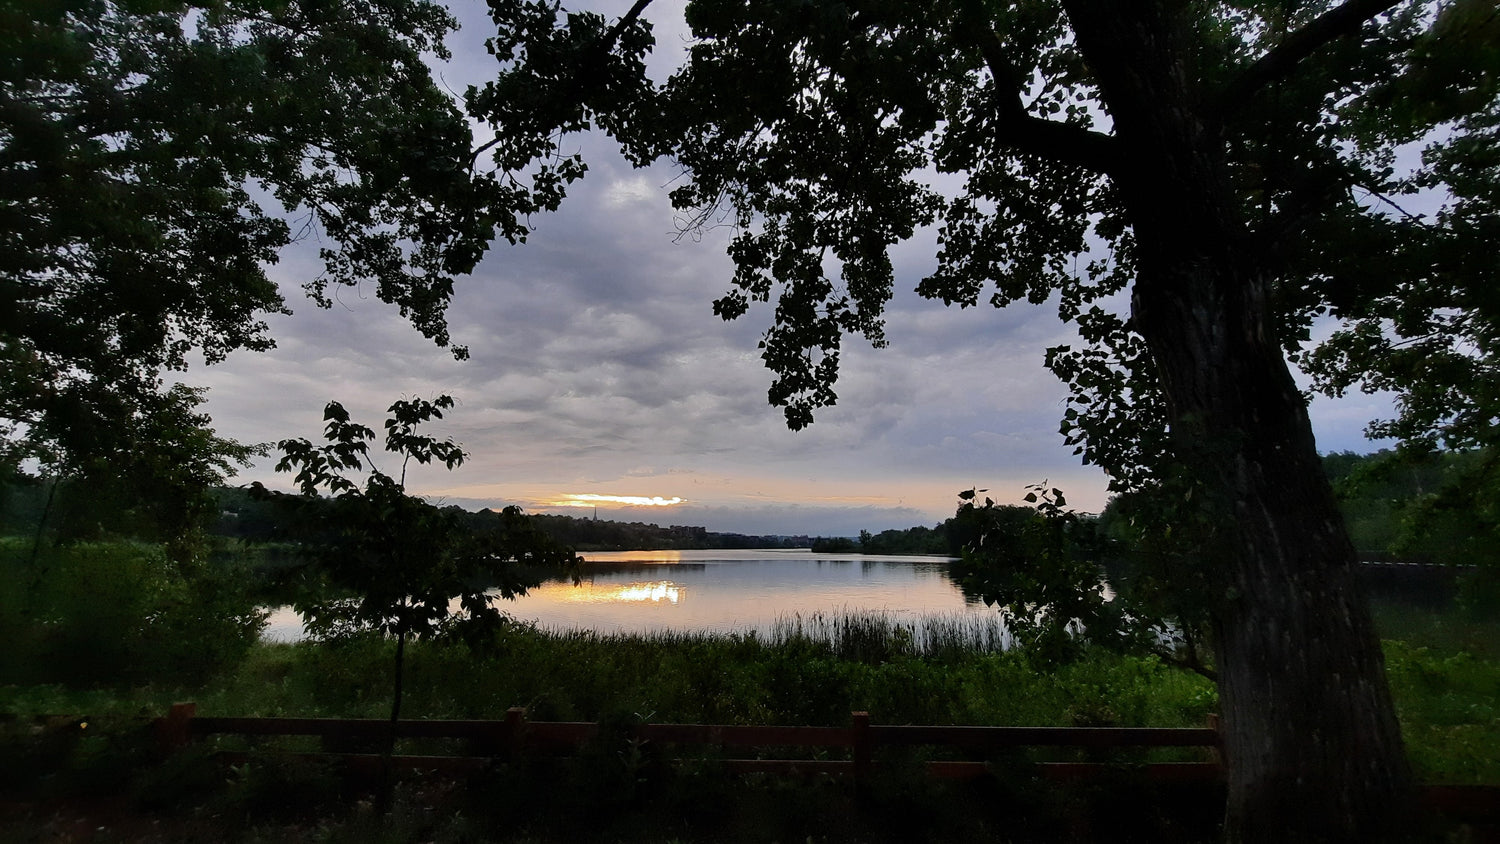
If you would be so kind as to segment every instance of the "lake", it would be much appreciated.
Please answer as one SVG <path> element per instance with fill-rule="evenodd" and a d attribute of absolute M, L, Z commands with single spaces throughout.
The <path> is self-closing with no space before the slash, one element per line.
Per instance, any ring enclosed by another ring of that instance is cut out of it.
<path fill-rule="evenodd" d="M 602 633 L 666 631 L 769 632 L 778 621 L 878 612 L 904 623 L 932 617 L 996 617 L 996 611 L 964 596 L 948 575 L 948 558 L 925 556 L 879 556 L 815 553 L 804 550 L 737 550 L 586 552 L 580 586 L 568 581 L 549 581 L 515 602 L 501 602 L 500 607 L 514 617 L 554 629 L 592 629 Z M 291 641 L 303 636 L 299 617 L 287 607 L 274 611 L 264 635 L 271 640 Z"/>

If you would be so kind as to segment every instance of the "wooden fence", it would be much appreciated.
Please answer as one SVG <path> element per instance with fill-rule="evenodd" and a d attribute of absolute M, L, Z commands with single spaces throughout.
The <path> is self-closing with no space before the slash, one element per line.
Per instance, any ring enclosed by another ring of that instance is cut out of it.
<path fill-rule="evenodd" d="M 1214 728 L 1105 728 L 929 726 L 873 725 L 867 712 L 853 712 L 848 727 L 708 725 L 644 723 L 628 726 L 621 738 L 641 745 L 714 748 L 741 751 L 752 748 L 843 750 L 846 759 L 767 758 L 728 758 L 715 760 L 731 773 L 803 773 L 866 776 L 876 764 L 874 757 L 880 748 L 926 746 L 990 753 L 1026 747 L 1078 748 L 1100 752 L 1124 748 L 1191 747 L 1207 748 L 1206 761 L 1145 764 L 1140 772 L 1155 781 L 1215 781 L 1223 776 L 1217 758 L 1218 734 Z M 394 726 L 385 719 L 197 717 L 195 703 L 181 703 L 155 724 L 162 747 L 173 750 L 210 735 L 275 736 L 316 736 L 335 747 L 361 741 L 376 744 L 396 739 L 453 739 L 465 741 L 470 749 L 467 755 L 443 756 L 394 755 L 390 761 L 397 767 L 457 771 L 480 769 L 492 760 L 525 753 L 550 754 L 574 752 L 596 738 L 602 727 L 592 722 L 547 722 L 527 720 L 523 708 L 508 709 L 505 720 L 407 720 Z M 990 763 L 974 761 L 927 761 L 928 773 L 940 778 L 966 779 L 984 776 Z M 1100 773 L 1106 762 L 1040 762 L 1039 772 L 1050 779 L 1074 779 Z M 360 768 L 384 763 L 379 755 L 369 753 L 323 753 Z M 231 759 L 246 758 L 252 754 L 228 753 Z"/>
<path fill-rule="evenodd" d="M 641 723 L 627 727 L 620 739 L 641 745 L 716 748 L 725 751 L 802 749 L 842 750 L 847 759 L 769 758 L 716 758 L 726 771 L 738 773 L 825 774 L 863 778 L 879 764 L 873 759 L 880 748 L 925 746 L 956 749 L 977 755 L 1028 747 L 1076 748 L 1099 753 L 1126 748 L 1198 747 L 1205 750 L 1206 761 L 1155 763 L 1133 766 L 1136 773 L 1158 783 L 1209 783 L 1223 780 L 1216 717 L 1204 728 L 1113 728 L 906 726 L 872 724 L 867 712 L 853 712 L 848 727 L 762 726 Z M 573 753 L 599 736 L 602 728 L 597 723 L 529 721 L 521 707 L 509 709 L 504 720 L 404 720 L 393 726 L 388 720 L 266 717 L 201 717 L 193 703 L 180 703 L 154 724 L 162 748 L 172 751 L 211 735 L 272 736 L 317 736 L 333 747 L 361 741 L 381 745 L 394 739 L 452 739 L 467 742 L 467 755 L 392 755 L 388 762 L 396 767 L 457 773 L 481 771 L 493 761 L 525 754 Z M 1421 790 L 1426 804 L 1455 820 L 1477 825 L 1475 840 L 1500 842 L 1500 786 L 1426 786 Z M 1098 775 L 1111 765 L 1102 761 L 1042 762 L 1034 767 L 1042 777 L 1053 780 L 1074 780 Z M 925 762 L 929 775 L 946 779 L 973 779 L 993 772 L 990 762 L 937 760 Z M 377 773 L 388 761 L 378 753 L 327 752 L 295 755 L 340 760 L 354 772 Z M 237 762 L 255 757 L 253 753 L 225 752 L 220 757 Z"/>

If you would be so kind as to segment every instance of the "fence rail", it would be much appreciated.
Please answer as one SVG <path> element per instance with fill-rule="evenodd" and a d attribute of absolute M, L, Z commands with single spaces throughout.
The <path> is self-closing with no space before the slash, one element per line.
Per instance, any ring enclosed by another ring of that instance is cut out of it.
<path fill-rule="evenodd" d="M 718 760 L 726 770 L 741 773 L 821 773 L 862 777 L 876 765 L 873 756 L 880 748 L 927 746 L 979 752 L 1029 747 L 1064 747 L 1091 750 L 1155 747 L 1201 747 L 1211 751 L 1211 761 L 1149 764 L 1140 768 L 1146 777 L 1166 781 L 1213 781 L 1223 777 L 1217 754 L 1218 734 L 1214 728 L 1104 728 L 873 725 L 867 712 L 853 712 L 849 727 L 719 725 L 646 723 L 631 726 L 626 737 L 640 743 L 732 749 L 810 748 L 845 749 L 849 759 L 762 758 Z M 579 749 L 600 735 L 598 723 L 528 721 L 522 708 L 509 709 L 504 720 L 408 720 L 394 724 L 384 719 L 361 719 L 197 716 L 195 703 L 174 704 L 166 717 L 156 721 L 157 736 L 165 749 L 174 749 L 211 735 L 274 736 L 317 736 L 336 744 L 339 740 L 462 739 L 484 752 L 469 756 L 391 756 L 392 765 L 458 771 L 480 769 L 492 759 L 529 751 L 555 752 Z M 975 778 L 990 772 L 989 763 L 973 761 L 928 761 L 928 773 L 941 778 Z M 1099 762 L 1051 762 L 1037 765 L 1042 775 L 1054 779 L 1074 779 L 1097 774 L 1107 766 Z M 339 758 L 357 768 L 376 764 L 382 757 L 365 753 L 326 753 L 305 755 Z M 228 758 L 247 759 L 253 754 L 227 753 Z"/>
<path fill-rule="evenodd" d="M 1035 746 L 1094 748 L 1129 747 L 1218 747 L 1218 733 L 1213 727 L 1191 728 L 916 726 L 871 724 L 867 713 L 853 712 L 850 727 L 724 725 L 645 723 L 630 728 L 637 738 L 680 744 L 706 744 L 730 747 L 766 746 L 853 747 L 861 742 L 885 746 L 935 745 L 972 749 L 993 749 Z M 196 715 L 196 703 L 175 704 L 166 717 L 156 722 L 161 741 L 176 747 L 198 737 L 217 734 L 390 738 L 445 738 L 479 740 L 502 738 L 509 741 L 585 744 L 599 733 L 599 725 L 592 722 L 550 722 L 526 720 L 524 708 L 510 708 L 504 720 L 401 720 L 394 725 L 386 719 L 255 717 L 213 717 Z"/>

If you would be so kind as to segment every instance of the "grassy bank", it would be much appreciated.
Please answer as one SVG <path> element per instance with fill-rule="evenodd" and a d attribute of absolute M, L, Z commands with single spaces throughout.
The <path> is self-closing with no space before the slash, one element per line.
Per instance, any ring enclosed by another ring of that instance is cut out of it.
<path fill-rule="evenodd" d="M 404 712 L 412 718 L 499 718 L 509 706 L 522 705 L 537 720 L 649 719 L 660 722 L 843 725 L 852 710 L 869 711 L 877 723 L 1171 726 L 1199 726 L 1218 705 L 1213 684 L 1198 676 L 1171 668 L 1152 658 L 1092 652 L 1079 662 L 1057 666 L 1036 665 L 1025 654 L 995 650 L 993 636 L 982 629 L 936 623 L 918 632 L 879 615 L 790 622 L 766 637 L 677 634 L 603 635 L 587 632 L 549 632 L 513 625 L 481 650 L 458 643 L 418 643 L 410 648 Z M 161 713 L 173 700 L 196 699 L 203 714 L 382 717 L 389 706 L 391 643 L 365 636 L 331 644 L 256 644 L 234 670 L 195 685 L 153 683 L 88 689 L 55 685 L 0 685 L 0 712 L 110 716 Z M 1386 640 L 1388 671 L 1414 762 L 1422 779 L 1433 782 L 1500 782 L 1500 659 L 1493 623 L 1468 622 L 1443 614 L 1385 606 L 1378 614 L 1383 626 L 1406 637 Z"/>
<path fill-rule="evenodd" d="M 455 642 L 415 643 L 409 650 L 404 712 L 415 718 L 499 718 L 508 706 L 525 705 L 535 719 L 594 720 L 649 713 L 657 721 L 833 725 L 846 724 L 850 710 L 867 710 L 880 722 L 1061 725 L 1109 723 L 1170 726 L 1200 724 L 1214 706 L 1213 686 L 1202 678 L 1171 669 L 1152 658 L 1097 653 L 1073 664 L 1041 669 L 1022 654 L 943 643 L 924 649 L 914 648 L 909 630 L 876 616 L 840 620 L 815 630 L 791 625 L 767 637 L 678 634 L 602 635 L 589 632 L 547 632 L 516 624 L 479 649 Z M 204 714 L 270 715 L 275 714 L 380 717 L 389 705 L 391 644 L 370 636 L 336 642 L 256 645 L 237 669 L 196 687 L 147 685 L 86 690 L 57 685 L 0 687 L 0 706 L 11 712 L 129 712 L 160 709 L 175 699 L 194 698 Z"/>
<path fill-rule="evenodd" d="M 1500 621 L 1492 618 L 1476 619 L 1461 613 L 1384 603 L 1375 605 L 1376 622 L 1383 636 L 1389 678 L 1410 757 L 1418 777 L 1426 782 L 1500 784 Z"/>
<path fill-rule="evenodd" d="M 421 841 L 764 841 L 1197 840 L 1212 833 L 1216 796 L 1150 789 L 1122 769 L 1118 778 L 1081 789 L 1040 788 L 1027 774 L 1025 759 L 1006 759 L 1003 775 L 975 787 L 932 783 L 917 775 L 913 758 L 895 758 L 865 794 L 830 779 L 731 778 L 707 759 L 685 769 L 666 770 L 612 733 L 576 760 L 540 767 L 511 763 L 470 784 L 416 778 L 400 784 L 390 814 L 376 813 L 362 790 L 323 766 L 270 761 L 226 770 L 207 762 L 205 747 L 162 762 L 143 726 L 177 700 L 195 700 L 204 715 L 386 716 L 391 688 L 392 643 L 371 636 L 318 644 L 266 644 L 244 636 L 253 605 L 220 591 L 210 606 L 180 586 L 180 572 L 147 546 L 96 552 L 82 546 L 49 561 L 55 582 L 16 580 L 0 597 L 13 636 L 0 668 L 0 786 L 0 840 L 80 840 L 68 829 L 114 829 L 96 840 Z M 1090 651 L 1078 662 L 1051 666 L 1007 650 L 1003 628 L 980 619 L 940 618 L 910 624 L 883 615 L 791 617 L 764 636 L 604 635 L 509 626 L 481 648 L 458 643 L 417 643 L 409 649 L 404 715 L 411 718 L 495 718 L 519 704 L 536 720 L 844 725 L 853 709 L 868 711 L 878 724 L 1198 726 L 1218 707 L 1212 683 L 1149 658 Z M 1377 607 L 1392 686 L 1418 777 L 1430 783 L 1500 783 L 1500 623 L 1385 603 Z M 39 667 L 63 680 L 36 682 Z M 78 670 L 53 671 L 60 659 Z"/>
<path fill-rule="evenodd" d="M 68 840 L 57 833 L 71 826 L 108 827 L 115 840 L 362 841 L 897 841 L 1096 840 L 1100 829 L 1129 833 L 1101 840 L 1200 840 L 1216 821 L 1218 795 L 1155 790 L 1123 770 L 1114 778 L 1076 790 L 1047 787 L 1033 779 L 1023 758 L 1007 759 L 997 780 L 964 786 L 928 781 L 909 754 L 884 757 L 885 767 L 863 793 L 841 779 L 728 776 L 709 755 L 683 768 L 666 767 L 610 730 L 576 759 L 513 762 L 466 784 L 418 777 L 401 782 L 388 816 L 375 811 L 367 792 L 320 765 L 274 760 L 226 770 L 208 764 L 204 747 L 158 763 L 139 724 L 174 700 L 195 699 L 202 714 L 383 716 L 389 703 L 390 644 L 365 637 L 335 644 L 258 645 L 236 670 L 197 687 L 148 685 L 88 690 L 52 686 L 0 687 L 0 709 L 12 712 L 90 713 L 86 730 L 65 718 L 36 732 L 30 721 L 15 721 L 11 733 L 25 759 L 9 786 L 28 795 L 8 816 L 0 800 L 0 839 Z M 1019 654 L 955 645 L 957 633 L 919 649 L 911 632 L 873 617 L 788 625 L 771 637 L 554 635 L 516 626 L 478 652 L 461 644 L 420 644 L 410 650 L 405 711 L 412 717 L 496 718 L 510 705 L 526 705 L 537 720 L 599 720 L 613 726 L 638 721 L 843 725 L 856 708 L 885 723 L 1200 725 L 1215 703 L 1211 684 L 1149 660 L 1098 654 L 1046 672 Z"/>

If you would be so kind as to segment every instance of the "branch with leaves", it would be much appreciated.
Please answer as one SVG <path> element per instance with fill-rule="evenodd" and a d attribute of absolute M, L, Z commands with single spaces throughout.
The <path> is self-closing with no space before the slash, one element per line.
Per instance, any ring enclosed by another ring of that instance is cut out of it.
<path fill-rule="evenodd" d="M 455 635 L 480 645 L 506 620 L 496 601 L 520 597 L 549 574 L 574 572 L 579 561 L 572 551 L 552 543 L 517 507 L 508 507 L 476 522 L 457 508 L 440 508 L 406 492 L 404 476 L 410 462 L 458 467 L 466 456 L 459 445 L 417 431 L 455 405 L 446 394 L 432 400 L 404 399 L 390 405 L 383 450 L 401 459 L 399 479 L 380 470 L 369 451 L 375 430 L 353 421 L 343 405 L 331 401 L 325 409 L 324 443 L 316 445 L 305 439 L 282 440 L 277 471 L 294 472 L 300 495 L 275 494 L 257 486 L 257 493 L 285 505 L 297 520 L 307 562 L 304 574 L 313 587 L 294 604 L 314 636 L 333 637 L 368 631 L 394 637 L 397 645 L 392 721 L 399 719 L 403 653 L 408 639 Z"/>

